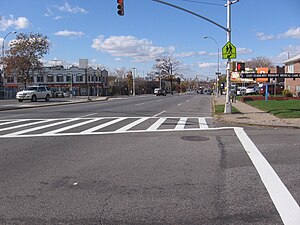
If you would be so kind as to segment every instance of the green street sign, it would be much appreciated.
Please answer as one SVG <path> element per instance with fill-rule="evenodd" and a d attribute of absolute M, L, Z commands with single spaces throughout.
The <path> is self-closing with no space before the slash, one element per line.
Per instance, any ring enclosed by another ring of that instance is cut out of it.
<path fill-rule="evenodd" d="M 222 58 L 225 59 L 235 59 L 237 54 L 236 53 L 236 48 L 231 42 L 227 42 L 223 48 L 222 49 Z"/>

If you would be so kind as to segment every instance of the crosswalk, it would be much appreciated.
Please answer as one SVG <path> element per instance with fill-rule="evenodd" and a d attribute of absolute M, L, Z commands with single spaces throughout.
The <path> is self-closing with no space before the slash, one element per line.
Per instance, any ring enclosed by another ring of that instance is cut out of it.
<path fill-rule="evenodd" d="M 210 117 L 89 117 L 91 118 L 83 117 L 77 117 L 75 118 L 35 119 L 4 119 L 0 120 L 0 138 L 25 137 L 63 136 L 82 135 L 92 135 L 111 134 L 141 132 L 186 131 L 209 129 L 207 121 L 211 119 Z"/>

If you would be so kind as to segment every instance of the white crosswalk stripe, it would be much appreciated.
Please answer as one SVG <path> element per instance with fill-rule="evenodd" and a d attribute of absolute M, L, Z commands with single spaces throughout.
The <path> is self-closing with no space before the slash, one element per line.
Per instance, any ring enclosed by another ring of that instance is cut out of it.
<path fill-rule="evenodd" d="M 77 118 L 40 119 L 14 119 L 0 120 L 0 138 L 25 137 L 61 136 L 82 135 L 88 135 L 113 134 L 122 133 L 145 132 L 180 131 L 208 129 L 207 119 L 211 119 L 208 117 L 101 117 L 97 118 L 93 117 L 88 118 L 79 117 Z"/>

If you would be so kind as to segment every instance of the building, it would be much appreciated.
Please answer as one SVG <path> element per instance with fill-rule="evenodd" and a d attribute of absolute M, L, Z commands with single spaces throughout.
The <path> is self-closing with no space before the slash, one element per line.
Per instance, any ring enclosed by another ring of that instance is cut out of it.
<path fill-rule="evenodd" d="M 39 70 L 34 70 L 26 81 L 24 80 L 24 76 L 20 76 L 15 74 L 8 75 L 6 81 L 4 85 L 4 98 L 15 98 L 16 92 L 25 88 L 25 86 L 34 85 L 46 85 L 54 92 L 58 91 L 63 92 L 70 92 L 74 95 L 80 96 L 84 95 L 97 96 L 103 96 L 108 94 L 108 70 L 94 69 L 90 67 L 86 69 L 81 68 L 74 66 L 66 69 L 62 66 L 54 66 L 52 67 L 45 67 Z"/>
<path fill-rule="evenodd" d="M 284 62 L 285 66 L 285 72 L 288 73 L 300 73 L 300 54 L 289 59 Z M 300 96 L 300 78 L 286 78 L 285 81 L 285 88 L 289 90 L 294 94 L 292 95 L 298 96 L 296 95 Z"/>

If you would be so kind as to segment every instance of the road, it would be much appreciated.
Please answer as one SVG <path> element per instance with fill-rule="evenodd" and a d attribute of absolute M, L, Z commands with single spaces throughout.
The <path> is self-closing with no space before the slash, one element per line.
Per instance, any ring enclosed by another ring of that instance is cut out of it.
<path fill-rule="evenodd" d="M 211 96 L 203 95 L 147 96 L 126 97 L 100 102 L 7 111 L 0 112 L 0 191 L 0 224 L 239 224 L 296 224 L 299 220 L 300 185 L 299 178 L 300 171 L 299 132 L 292 129 L 283 129 L 248 127 L 240 128 L 218 123 L 211 116 Z"/>

